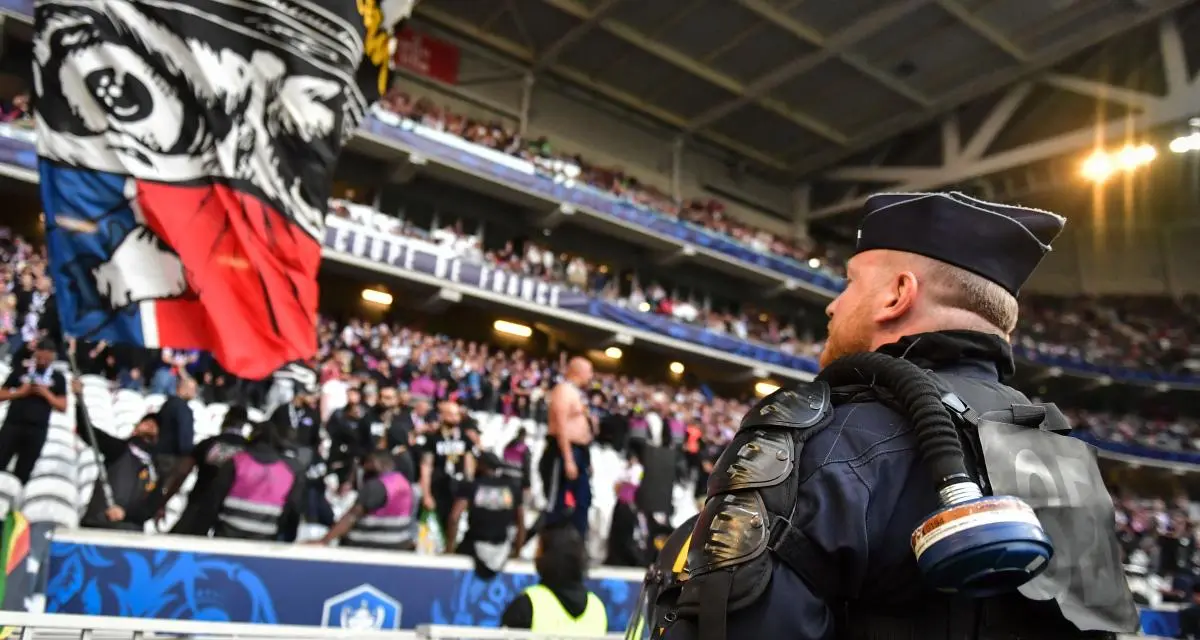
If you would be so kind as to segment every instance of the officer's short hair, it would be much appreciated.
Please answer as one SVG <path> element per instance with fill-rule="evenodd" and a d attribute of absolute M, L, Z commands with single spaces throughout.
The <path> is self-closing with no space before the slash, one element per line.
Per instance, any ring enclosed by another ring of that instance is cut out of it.
<path fill-rule="evenodd" d="M 1007 335 L 1011 334 L 1016 327 L 1018 316 L 1018 304 L 1016 298 L 999 285 L 964 269 L 936 260 L 928 259 L 926 271 L 927 281 L 932 280 L 934 284 L 931 293 L 932 297 L 940 305 L 973 313 Z"/>

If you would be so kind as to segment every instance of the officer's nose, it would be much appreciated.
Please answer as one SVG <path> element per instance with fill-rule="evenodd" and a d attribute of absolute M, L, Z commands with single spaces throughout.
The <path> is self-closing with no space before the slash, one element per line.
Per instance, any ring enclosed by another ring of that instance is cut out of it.
<path fill-rule="evenodd" d="M 825 314 L 828 318 L 832 319 L 834 312 L 835 307 L 840 297 L 840 296 L 834 299 L 826 306 L 824 310 Z"/>

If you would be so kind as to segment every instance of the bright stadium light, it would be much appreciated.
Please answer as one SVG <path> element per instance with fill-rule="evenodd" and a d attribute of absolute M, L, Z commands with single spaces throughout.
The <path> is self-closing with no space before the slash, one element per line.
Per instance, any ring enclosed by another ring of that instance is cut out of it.
<path fill-rule="evenodd" d="M 1101 151 L 1096 151 L 1084 161 L 1081 170 L 1081 175 L 1085 178 L 1094 182 L 1105 182 L 1116 170 L 1116 169 L 1108 153 Z"/>
<path fill-rule="evenodd" d="M 390 306 L 393 301 L 393 296 L 385 291 L 367 288 L 362 290 L 361 297 L 364 301 L 381 306 Z"/>
<path fill-rule="evenodd" d="M 670 363 L 669 370 L 672 374 L 676 375 L 680 375 L 684 372 L 685 368 L 681 362 L 675 361 Z"/>
<path fill-rule="evenodd" d="M 493 325 L 494 330 L 501 333 L 522 338 L 527 338 L 532 336 L 533 332 L 532 328 L 526 325 L 521 324 L 504 320 L 496 320 Z"/>
<path fill-rule="evenodd" d="M 1131 172 L 1149 164 L 1157 158 L 1157 149 L 1152 145 L 1146 144 L 1127 145 L 1114 152 L 1110 152 L 1100 149 L 1093 152 L 1084 162 L 1081 167 L 1081 176 L 1096 183 L 1102 183 L 1118 172 Z"/>
<path fill-rule="evenodd" d="M 1200 131 L 1195 131 L 1187 135 L 1177 137 L 1169 143 L 1169 151 L 1177 154 L 1200 151 Z"/>
<path fill-rule="evenodd" d="M 614 346 L 611 346 L 604 350 L 604 355 L 609 358 L 614 360 L 618 360 L 622 358 L 623 354 L 622 350 L 618 347 Z"/>
<path fill-rule="evenodd" d="M 1157 157 L 1157 150 L 1151 145 L 1145 144 L 1134 146 L 1129 144 L 1116 153 L 1117 162 L 1121 169 L 1129 171 L 1150 163 Z"/>
<path fill-rule="evenodd" d="M 773 393 L 779 389 L 779 386 L 767 381 L 760 381 L 755 384 L 755 392 L 757 396 L 764 397 Z"/>

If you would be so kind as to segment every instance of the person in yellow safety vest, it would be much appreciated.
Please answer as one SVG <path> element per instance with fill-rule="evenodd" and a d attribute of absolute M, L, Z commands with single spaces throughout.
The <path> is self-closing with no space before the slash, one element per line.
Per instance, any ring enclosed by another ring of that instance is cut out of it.
<path fill-rule="evenodd" d="M 575 636 L 601 636 L 608 632 L 607 614 L 603 602 L 584 585 L 587 567 L 587 556 L 583 539 L 578 530 L 564 522 L 539 533 L 539 545 L 535 565 L 540 583 L 528 588 L 513 600 L 502 614 L 501 626 L 513 629 L 526 629 L 539 634 L 563 634 Z"/>

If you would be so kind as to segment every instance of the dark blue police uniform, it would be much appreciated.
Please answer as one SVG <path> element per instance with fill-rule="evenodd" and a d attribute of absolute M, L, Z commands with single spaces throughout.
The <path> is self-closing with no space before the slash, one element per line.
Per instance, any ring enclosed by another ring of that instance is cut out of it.
<path fill-rule="evenodd" d="M 1062 435 L 1066 420 L 1053 405 L 1037 405 L 1002 382 L 1014 369 L 1010 344 L 998 337 L 968 330 L 911 335 L 877 350 L 932 381 L 961 442 L 958 458 L 988 502 L 988 494 L 1017 496 L 1027 502 L 1035 529 L 1054 551 L 1027 565 L 1028 574 L 1007 588 L 1013 566 L 1002 557 L 1027 551 L 1038 536 L 995 534 L 1010 524 L 980 524 L 977 535 L 1003 537 L 984 554 L 979 547 L 956 558 L 971 569 L 971 589 L 956 589 L 952 578 L 927 566 L 937 551 L 917 562 L 915 533 L 946 505 L 914 419 L 892 393 L 864 371 L 861 384 L 815 382 L 776 392 L 753 407 L 712 475 L 707 502 L 691 532 L 678 531 L 647 576 L 642 608 L 631 624 L 628 637 L 679 640 L 724 638 L 986 640 L 1105 638 L 1136 629 L 1138 616 L 1123 576 L 1112 526 L 1112 505 L 1088 447 Z M 902 195 L 872 197 L 859 237 L 859 251 L 888 248 L 925 255 L 978 273 L 1015 294 L 1064 224 L 1053 214 L 980 202 L 956 194 Z M 953 522 L 941 530 L 943 543 L 955 533 Z M 929 237 L 930 229 L 947 232 L 942 241 Z"/>

